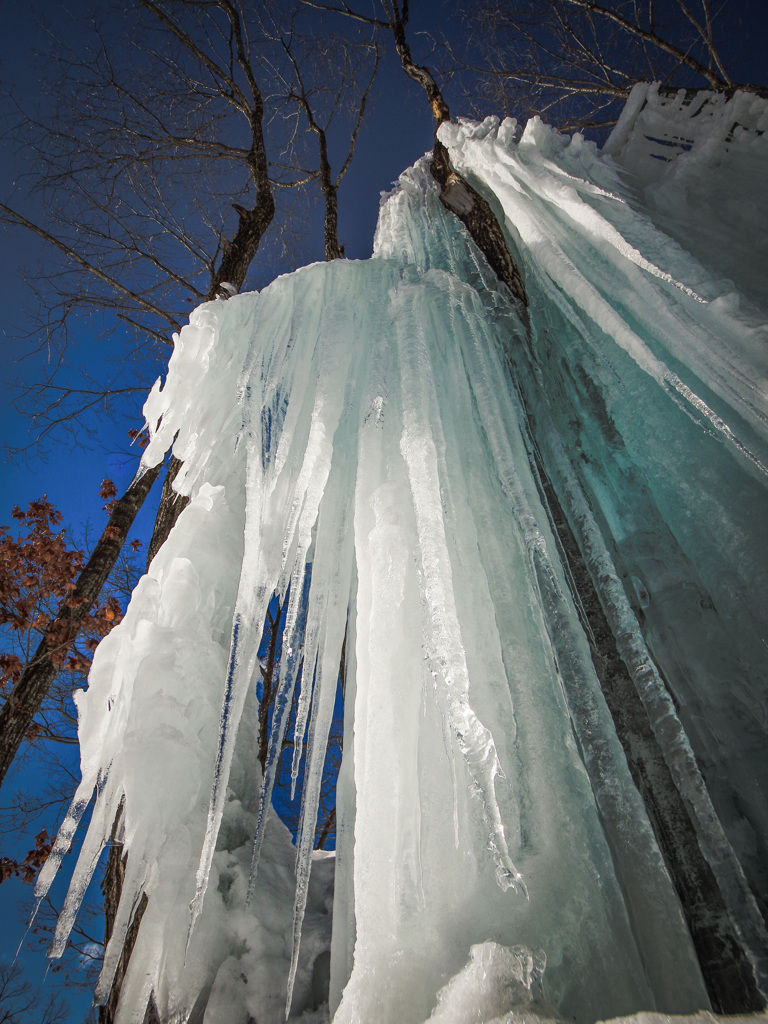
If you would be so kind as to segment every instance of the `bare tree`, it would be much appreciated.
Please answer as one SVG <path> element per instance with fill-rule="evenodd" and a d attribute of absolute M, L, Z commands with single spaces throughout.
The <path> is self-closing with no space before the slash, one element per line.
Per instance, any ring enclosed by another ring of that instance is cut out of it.
<path fill-rule="evenodd" d="M 344 247 L 338 240 L 338 189 L 352 162 L 359 133 L 364 120 L 368 98 L 378 70 L 379 52 L 377 32 L 371 40 L 348 39 L 344 37 L 311 36 L 304 32 L 295 32 L 295 18 L 291 18 L 287 31 L 282 29 L 272 17 L 271 27 L 287 58 L 289 69 L 285 84 L 288 100 L 296 103 L 306 122 L 307 128 L 317 138 L 317 177 L 324 204 L 324 233 L 325 259 L 329 261 L 344 257 Z M 341 106 L 347 106 L 354 117 L 347 154 L 339 171 L 334 175 L 329 154 L 328 135 Z M 340 68 L 340 82 L 329 89 L 328 62 Z M 354 85 L 365 77 L 369 79 L 357 98 Z M 364 75 L 370 58 L 371 76 Z"/>
<path fill-rule="evenodd" d="M 45 211 L 44 219 L 25 212 L 23 194 L 0 204 L 0 219 L 35 233 L 52 247 L 50 268 L 37 283 L 39 343 L 50 356 L 51 370 L 21 397 L 34 416 L 35 443 L 61 432 L 62 423 L 81 430 L 82 416 L 108 394 L 146 391 L 165 363 L 171 334 L 179 329 L 193 305 L 216 296 L 225 282 L 239 290 L 246 281 L 259 285 L 315 255 L 305 244 L 317 185 L 337 188 L 351 161 L 376 68 L 376 40 L 320 36 L 288 5 L 244 5 L 238 0 L 216 0 L 208 3 L 137 0 L 127 7 L 107 0 L 80 32 L 76 52 L 53 40 L 46 63 L 53 77 L 48 104 L 41 112 L 27 109 L 26 101 L 7 97 L 14 119 L 5 132 L 6 140 L 25 150 L 31 169 L 19 184 Z M 93 372 L 84 387 L 62 379 L 72 318 L 87 323 L 117 366 L 110 380 L 101 382 Z M 310 131 L 325 141 L 326 171 L 336 161 L 327 144 L 329 128 L 347 117 L 352 126 L 350 141 L 339 157 L 340 171 L 335 181 L 319 167 L 299 122 L 299 107 L 311 115 Z"/>
<path fill-rule="evenodd" d="M 346 0 L 339 0 L 334 5 L 316 0 L 301 0 L 306 6 L 391 32 L 401 66 L 406 75 L 421 87 L 431 108 L 435 124 L 435 132 L 430 172 L 441 187 L 441 200 L 461 220 L 499 278 L 510 290 L 513 296 L 525 307 L 527 303 L 524 286 L 518 269 L 513 261 L 501 229 L 487 201 L 464 179 L 450 167 L 447 151 L 437 136 L 437 131 L 442 123 L 450 119 L 450 111 L 434 73 L 428 66 L 417 63 L 413 58 L 407 35 L 409 16 L 409 0 L 379 0 L 383 18 L 360 13 L 351 7 Z"/>
<path fill-rule="evenodd" d="M 40 283 L 42 344 L 55 354 L 52 372 L 30 396 L 39 438 L 77 412 L 84 398 L 50 391 L 63 360 L 73 316 L 92 325 L 119 364 L 130 360 L 131 383 L 142 387 L 151 382 L 167 356 L 171 333 L 179 329 L 192 305 L 216 296 L 223 281 L 239 290 L 263 237 L 274 217 L 276 181 L 268 163 L 259 72 L 238 6 L 226 0 L 204 5 L 136 0 L 129 25 L 122 14 L 106 4 L 99 16 L 109 19 L 105 30 L 95 21 L 81 50 L 56 54 L 55 105 L 43 115 L 32 116 L 20 106 L 12 136 L 31 150 L 36 170 L 23 183 L 45 212 L 44 225 L 8 202 L 0 206 L 3 219 L 38 234 L 60 257 Z M 123 31 L 142 41 L 129 46 L 115 44 L 115 18 Z M 95 380 L 87 400 L 99 393 Z"/>
<path fill-rule="evenodd" d="M 455 69 L 474 73 L 475 103 L 490 104 L 518 117 L 539 114 L 562 129 L 601 129 L 614 124 L 633 85 L 639 81 L 658 81 L 668 87 L 701 87 L 719 90 L 739 89 L 768 95 L 761 86 L 736 81 L 723 58 L 719 37 L 725 20 L 735 16 L 735 5 L 702 0 L 536 0 L 481 0 L 473 11 L 466 45 L 461 55 L 450 49 Z"/>
<path fill-rule="evenodd" d="M 69 1007 L 56 992 L 50 991 L 45 995 L 25 979 L 19 966 L 0 963 L 0 1024 L 65 1024 L 69 1013 Z"/>

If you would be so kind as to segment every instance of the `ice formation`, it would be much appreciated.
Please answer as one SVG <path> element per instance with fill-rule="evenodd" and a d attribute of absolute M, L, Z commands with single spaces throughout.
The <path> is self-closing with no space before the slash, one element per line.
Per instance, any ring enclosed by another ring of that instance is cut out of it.
<path fill-rule="evenodd" d="M 722 251 L 709 252 L 695 205 L 725 198 L 716 230 L 728 233 L 730 174 L 743 173 L 753 233 L 768 239 L 768 215 L 748 168 L 766 157 L 765 105 L 743 98 L 713 103 L 691 142 L 692 107 L 642 87 L 604 152 L 534 121 L 444 124 L 440 132 L 454 165 L 493 204 L 525 279 L 529 309 L 516 308 L 457 219 L 441 203 L 425 159 L 383 200 L 372 259 L 311 265 L 261 291 L 205 304 L 178 335 L 166 382 L 155 386 L 144 409 L 151 437 L 143 465 L 155 465 L 170 446 L 184 463 L 176 487 L 192 498 L 115 629 L 97 650 L 87 692 L 78 693 L 83 780 L 37 889 L 43 895 L 95 790 L 95 806 L 52 952 L 60 950 L 119 808 L 128 869 L 97 996 L 106 997 L 132 914 L 145 893 L 146 906 L 122 991 L 118 1024 L 142 1022 L 150 996 L 161 1021 L 249 1024 L 295 1019 L 325 1020 L 324 999 L 335 1024 L 456 1024 L 568 1017 L 584 1022 L 641 1011 L 688 1014 L 711 1006 L 688 925 L 592 660 L 598 650 L 556 519 L 567 519 L 637 702 L 721 902 L 703 910 L 732 929 L 761 999 L 767 993 L 765 912 L 768 827 L 766 490 L 768 485 L 768 337 L 765 299 L 752 266 L 735 255 L 724 280 Z M 281 707 L 287 708 L 303 661 L 301 720 L 308 726 L 302 816 L 295 843 L 269 807 Z M 348 669 L 336 857 L 313 855 L 316 803 L 345 633 Z M 258 646 L 269 600 L 275 592 L 289 596 L 272 751 L 263 780 L 256 756 Z M 685 153 L 649 172 L 648 141 L 667 105 L 666 127 L 681 125 Z M 716 141 L 735 109 L 746 127 Z"/>

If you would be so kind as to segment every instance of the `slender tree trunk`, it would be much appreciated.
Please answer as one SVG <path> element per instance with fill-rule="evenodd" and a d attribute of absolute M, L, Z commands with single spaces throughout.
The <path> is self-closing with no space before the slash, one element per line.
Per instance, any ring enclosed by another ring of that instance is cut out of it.
<path fill-rule="evenodd" d="M 449 168 L 446 148 L 436 138 L 432 167 L 432 174 L 441 186 L 441 200 L 462 222 L 500 280 L 505 283 L 515 298 L 527 308 L 527 297 L 521 274 L 510 253 L 501 227 L 488 202 L 462 177 Z"/>
<path fill-rule="evenodd" d="M 336 807 L 334 806 L 327 817 L 315 846 L 315 849 L 321 850 L 324 849 L 324 845 L 331 831 L 335 826 L 336 814 Z"/>
<path fill-rule="evenodd" d="M 105 948 L 112 935 L 119 905 L 127 862 L 127 857 L 123 852 L 123 845 L 120 836 L 122 830 L 124 809 L 124 801 L 121 801 L 114 821 L 106 871 L 101 887 L 104 897 L 105 929 Z M 98 1024 L 113 1024 L 116 1014 L 119 995 L 130 958 L 138 933 L 141 920 L 148 904 L 148 897 L 143 893 L 128 929 L 124 945 L 116 969 L 109 997 L 104 1005 L 99 1007 L 98 1016 Z"/>
<path fill-rule="evenodd" d="M 329 262 L 344 257 L 344 249 L 338 240 L 338 207 L 337 186 L 333 183 L 330 163 L 327 150 L 326 132 L 317 126 L 308 104 L 305 100 L 305 108 L 311 129 L 318 135 L 320 158 L 320 181 L 321 189 L 324 199 L 324 234 L 325 260 Z"/>
<path fill-rule="evenodd" d="M 270 632 L 266 667 L 262 669 L 263 689 L 261 702 L 259 708 L 259 743 L 258 758 L 263 775 L 265 770 L 269 745 L 269 713 L 274 700 L 276 685 L 274 676 L 275 670 L 277 643 L 280 634 L 281 608 L 278 600 L 275 614 L 270 623 Z"/>
<path fill-rule="evenodd" d="M 274 217 L 275 203 L 270 191 L 265 191 L 258 199 L 256 207 L 250 211 L 237 206 L 235 207 L 240 218 L 237 231 L 231 242 L 227 246 L 218 271 L 207 298 L 211 300 L 219 296 L 220 286 L 225 283 L 232 284 L 238 292 L 243 284 L 249 267 L 255 255 L 261 240 Z"/>
<path fill-rule="evenodd" d="M 33 658 L 25 668 L 0 712 L 0 786 L 23 741 L 78 633 L 84 618 L 90 612 L 115 564 L 134 520 L 159 472 L 159 466 L 149 470 L 139 479 L 134 481 L 123 496 L 117 501 L 104 532 L 82 571 L 72 594 L 64 600 L 55 617 L 49 624 Z"/>
<path fill-rule="evenodd" d="M 441 187 L 441 200 L 462 222 L 496 274 L 509 288 L 518 301 L 527 307 L 527 299 L 521 275 L 511 256 L 501 228 L 489 204 L 457 173 L 451 169 L 447 151 L 435 133 L 431 173 Z M 408 18 L 408 4 L 405 0 L 401 11 L 396 4 L 384 4 L 404 72 L 424 90 L 436 123 L 435 132 L 442 123 L 450 119 L 449 108 L 431 71 L 426 67 L 416 64 L 412 57 L 405 30 Z"/>
<path fill-rule="evenodd" d="M 113 1024 L 116 1017 L 122 985 L 133 949 L 138 935 L 140 924 L 148 904 L 148 896 L 143 892 L 127 932 L 122 952 L 117 967 L 111 991 L 106 1003 L 99 1008 L 98 1020 L 99 1024 Z M 119 865 L 119 880 L 117 884 L 117 901 L 118 903 L 125 869 L 126 859 L 120 857 L 120 847 L 114 847 L 116 860 Z M 114 851 L 110 850 L 110 860 Z M 151 1000 L 149 1006 L 154 1005 Z"/>
<path fill-rule="evenodd" d="M 189 497 L 175 493 L 171 488 L 182 465 L 181 461 L 172 454 L 163 484 L 160 501 L 151 538 L 148 549 L 146 566 L 148 570 L 152 560 L 167 539 L 180 514 L 189 502 Z"/>
<path fill-rule="evenodd" d="M 443 122 L 450 119 L 449 109 L 431 72 L 428 68 L 416 64 L 412 57 L 405 31 L 408 18 L 408 9 L 406 1 L 403 5 L 402 15 L 395 5 L 391 11 L 386 7 L 395 43 L 395 48 L 405 72 L 409 77 L 423 88 L 431 107 L 436 122 L 438 126 Z"/>
<path fill-rule="evenodd" d="M 324 228 L 325 248 L 325 261 L 330 261 L 343 258 L 345 254 L 344 248 L 338 241 L 338 211 L 337 188 L 330 183 L 328 189 L 323 188 L 325 203 Z"/>

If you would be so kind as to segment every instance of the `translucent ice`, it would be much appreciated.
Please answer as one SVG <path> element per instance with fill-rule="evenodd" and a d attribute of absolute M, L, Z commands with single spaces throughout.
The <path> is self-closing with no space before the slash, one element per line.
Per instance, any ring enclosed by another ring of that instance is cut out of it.
<path fill-rule="evenodd" d="M 766 943 L 758 902 L 766 893 L 766 557 L 765 523 L 768 452 L 768 335 L 757 298 L 741 306 L 723 280 L 664 233 L 662 204 L 646 217 L 618 160 L 633 136 L 628 113 L 609 159 L 579 139 L 566 140 L 534 120 L 521 135 L 510 122 L 442 126 L 452 162 L 493 202 L 525 279 L 530 308 L 523 317 L 456 218 L 444 206 L 424 160 L 403 175 L 382 206 L 372 259 L 307 267 L 261 291 L 201 306 L 178 337 L 166 380 L 148 397 L 146 466 L 158 463 L 169 444 L 185 463 L 176 487 L 192 499 L 134 595 L 125 618 L 98 649 L 87 693 L 78 694 L 84 778 L 37 892 L 42 897 L 93 790 L 97 801 L 53 950 L 58 953 L 117 814 L 128 867 L 98 995 L 105 998 L 131 917 L 145 894 L 146 908 L 123 987 L 118 1024 L 141 1023 L 151 994 L 162 1021 L 280 1020 L 314 1014 L 325 991 L 330 946 L 330 1011 L 336 1024 L 463 1024 L 469 1006 L 479 1020 L 609 1017 L 638 1011 L 693 1012 L 709 1002 L 683 911 L 601 688 L 599 656 L 556 519 L 567 520 L 605 618 L 725 902 L 726 913 L 760 980 Z M 345 752 L 337 789 L 338 863 L 313 854 L 318 794 L 346 636 Z M 259 642 L 272 595 L 288 602 L 270 749 L 263 780 L 257 758 Z M 300 825 L 294 843 L 270 808 L 284 728 L 300 676 L 293 782 L 304 762 Z"/>

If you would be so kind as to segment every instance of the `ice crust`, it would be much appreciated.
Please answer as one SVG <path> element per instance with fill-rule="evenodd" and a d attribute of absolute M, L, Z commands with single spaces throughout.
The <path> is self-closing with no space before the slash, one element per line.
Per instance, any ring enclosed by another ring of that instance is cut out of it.
<path fill-rule="evenodd" d="M 185 463 L 175 486 L 192 500 L 135 592 L 126 615 L 96 652 L 87 692 L 78 693 L 83 781 L 35 892 L 42 899 L 93 793 L 95 807 L 51 953 L 58 955 L 117 814 L 128 867 L 97 996 L 106 998 L 132 912 L 146 893 L 146 908 L 123 988 L 117 1024 L 141 1024 L 151 992 L 162 1022 L 324 1020 L 322 978 L 330 948 L 330 1013 L 335 1024 L 458 1024 L 618 1017 L 644 1010 L 642 1024 L 709 1006 L 682 911 L 611 721 L 541 490 L 535 453 L 540 452 L 597 587 L 604 610 L 757 973 L 765 981 L 766 936 L 753 893 L 768 893 L 766 780 L 766 494 L 768 455 L 768 331 L 758 295 L 739 299 L 740 263 L 727 281 L 665 233 L 662 202 L 647 217 L 626 167 L 649 92 L 636 94 L 606 156 L 533 120 L 521 134 L 514 122 L 456 123 L 440 128 L 452 162 L 494 204 L 523 272 L 530 308 L 522 315 L 440 196 L 423 160 L 384 197 L 371 260 L 311 265 L 255 293 L 203 305 L 177 337 L 166 380 L 155 385 L 144 410 L 151 439 L 142 464 L 155 465 L 170 446 Z M 256 757 L 258 648 L 266 610 L 274 592 L 288 599 L 275 734 L 264 778 Z M 345 633 L 348 677 L 335 858 L 313 855 L 317 800 Z M 307 729 L 301 823 L 294 841 L 269 807 L 281 727 L 303 661 L 295 767 Z"/>

